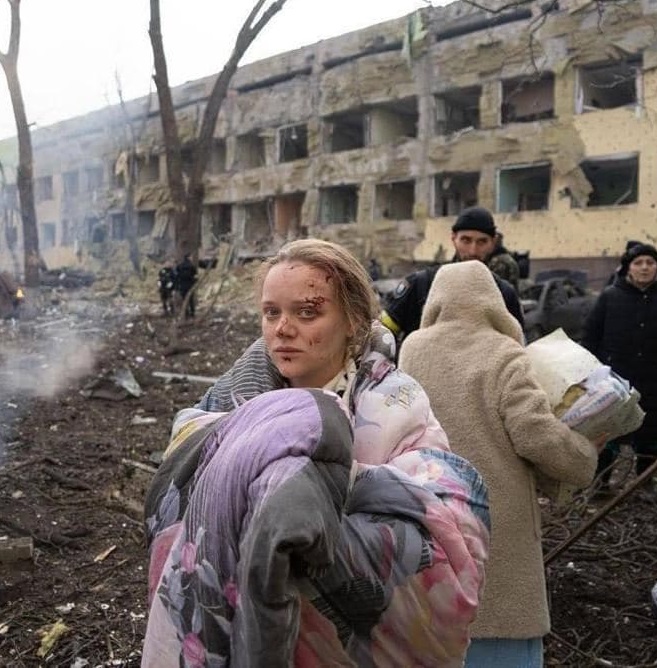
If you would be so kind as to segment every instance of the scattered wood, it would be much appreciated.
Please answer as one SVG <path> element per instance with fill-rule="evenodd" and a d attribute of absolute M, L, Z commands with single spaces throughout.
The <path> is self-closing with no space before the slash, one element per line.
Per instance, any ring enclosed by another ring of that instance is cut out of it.
<path fill-rule="evenodd" d="M 167 372 L 155 371 L 151 373 L 155 377 L 162 378 L 168 381 L 175 380 L 185 380 L 191 382 L 196 382 L 212 385 L 219 379 L 215 377 L 211 377 L 181 373 L 173 373 Z"/>
<path fill-rule="evenodd" d="M 120 459 L 122 464 L 148 473 L 153 474 L 157 472 L 157 468 L 148 465 L 141 462 L 129 459 L 124 458 Z"/>
<path fill-rule="evenodd" d="M 581 526 L 566 540 L 551 551 L 544 559 L 544 563 L 546 566 L 550 563 L 560 554 L 574 543 L 586 533 L 602 519 L 615 507 L 623 500 L 652 477 L 657 471 L 657 461 L 656 461 L 648 468 L 629 485 L 613 498 L 585 523 Z"/>

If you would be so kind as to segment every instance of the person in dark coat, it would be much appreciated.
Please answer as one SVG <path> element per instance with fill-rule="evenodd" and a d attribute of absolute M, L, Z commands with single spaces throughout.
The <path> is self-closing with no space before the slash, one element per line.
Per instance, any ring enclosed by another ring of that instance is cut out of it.
<path fill-rule="evenodd" d="M 583 344 L 589 350 L 602 362 L 631 383 L 641 394 L 640 404 L 646 415 L 643 425 L 638 430 L 627 437 L 637 455 L 636 470 L 638 476 L 648 468 L 657 457 L 657 250 L 653 245 L 640 243 L 634 246 L 623 255 L 618 276 L 612 285 L 605 288 L 585 322 Z M 600 454 L 598 472 L 602 474 L 602 488 L 608 487 L 611 467 L 618 453 L 618 444 L 612 443 Z"/>
<path fill-rule="evenodd" d="M 158 273 L 158 287 L 164 314 L 165 316 L 174 314 L 174 303 L 173 299 L 176 283 L 176 273 L 171 261 L 166 259 Z"/>
<path fill-rule="evenodd" d="M 176 278 L 177 288 L 182 298 L 183 302 L 188 294 L 192 289 L 197 279 L 197 270 L 191 259 L 190 254 L 186 254 L 183 259 L 176 267 Z M 195 295 L 193 290 L 189 297 L 185 311 L 185 317 L 195 317 Z"/>

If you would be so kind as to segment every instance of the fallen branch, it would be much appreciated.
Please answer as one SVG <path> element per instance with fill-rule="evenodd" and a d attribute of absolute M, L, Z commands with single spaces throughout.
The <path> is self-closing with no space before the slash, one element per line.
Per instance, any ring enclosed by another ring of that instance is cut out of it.
<path fill-rule="evenodd" d="M 162 378 L 166 380 L 185 380 L 192 382 L 205 383 L 212 386 L 219 378 L 186 374 L 184 373 L 175 373 L 155 371 L 151 373 L 155 377 Z"/>
<path fill-rule="evenodd" d="M 156 468 L 143 463 L 138 461 L 122 458 L 121 463 L 125 465 L 154 475 L 157 471 Z"/>
<path fill-rule="evenodd" d="M 569 547 L 594 526 L 622 501 L 649 479 L 657 472 L 657 460 L 619 494 L 611 500 L 602 508 L 578 529 L 565 541 L 560 545 L 553 549 L 544 559 L 545 566 L 552 562 L 555 558 Z"/>

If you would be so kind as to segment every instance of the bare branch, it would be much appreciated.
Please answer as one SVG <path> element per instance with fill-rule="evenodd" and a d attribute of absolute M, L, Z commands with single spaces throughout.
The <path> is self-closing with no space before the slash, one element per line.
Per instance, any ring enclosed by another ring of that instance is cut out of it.
<path fill-rule="evenodd" d="M 0 64 L 5 68 L 7 61 L 17 62 L 20 40 L 20 33 L 21 29 L 19 5 L 21 0 L 8 0 L 11 10 L 11 26 L 8 47 L 6 53 L 0 52 Z"/>

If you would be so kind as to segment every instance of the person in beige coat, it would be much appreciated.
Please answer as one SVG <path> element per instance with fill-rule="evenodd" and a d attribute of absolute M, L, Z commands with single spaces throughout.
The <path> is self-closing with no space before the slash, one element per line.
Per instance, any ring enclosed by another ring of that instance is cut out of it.
<path fill-rule="evenodd" d="M 492 525 L 492 542 L 482 603 L 472 629 L 473 640 L 465 664 L 467 668 L 533 668 L 542 666 L 542 637 L 549 631 L 550 625 L 542 556 L 540 515 L 535 475 L 538 471 L 553 479 L 583 487 L 592 481 L 596 466 L 598 445 L 568 428 L 552 414 L 547 396 L 535 380 L 518 322 L 510 315 L 489 271 L 482 263 L 471 261 L 444 266 L 434 280 L 422 315 L 421 328 L 408 336 L 400 350 L 400 368 L 414 377 L 427 392 L 433 410 L 446 431 L 454 452 L 474 463 L 489 487 Z"/>

